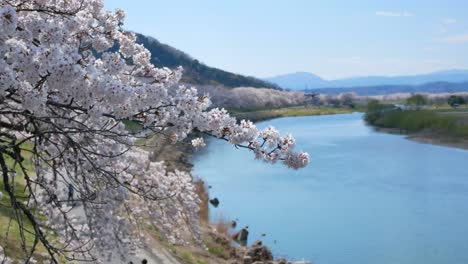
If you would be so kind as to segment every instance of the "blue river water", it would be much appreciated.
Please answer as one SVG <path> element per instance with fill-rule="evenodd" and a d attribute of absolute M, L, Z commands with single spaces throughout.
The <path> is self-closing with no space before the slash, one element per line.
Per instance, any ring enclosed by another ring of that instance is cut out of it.
<path fill-rule="evenodd" d="M 291 170 L 280 164 L 271 165 L 254 160 L 253 154 L 218 140 L 210 140 L 207 147 L 194 160 L 194 175 L 205 180 L 211 185 L 210 196 L 220 199 L 220 207 L 210 208 L 211 219 L 237 219 L 240 227 L 249 226 L 249 242 L 260 239 L 270 246 L 276 256 L 286 256 L 292 259 L 305 259 L 317 264 L 346 264 L 350 263 L 369 264 L 468 264 L 468 151 L 459 149 L 419 143 L 407 139 L 403 136 L 376 132 L 362 121 L 362 113 L 339 115 L 285 118 L 259 123 L 259 128 L 271 124 L 283 133 L 291 132 L 297 140 L 297 149 L 310 152 L 311 164 L 303 170 Z"/>

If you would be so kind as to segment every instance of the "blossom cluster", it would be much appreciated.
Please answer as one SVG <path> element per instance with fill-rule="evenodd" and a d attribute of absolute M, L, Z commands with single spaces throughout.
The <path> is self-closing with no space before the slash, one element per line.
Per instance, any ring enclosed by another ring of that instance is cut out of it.
<path fill-rule="evenodd" d="M 272 127 L 259 131 L 252 122 L 244 120 L 238 122 L 223 109 L 210 109 L 211 102 L 208 96 L 200 95 L 195 88 L 176 84 L 181 77 L 182 69 L 157 68 L 150 62 L 151 54 L 136 39 L 134 34 L 121 29 L 125 13 L 119 9 L 114 13 L 104 10 L 102 0 L 10 0 L 0 2 L 0 132 L 11 141 L 34 142 L 32 157 L 36 169 L 34 179 L 27 179 L 30 193 L 34 193 L 27 204 L 37 215 L 38 227 L 58 235 L 57 241 L 40 240 L 53 254 L 62 255 L 71 251 L 80 252 L 80 259 L 94 259 L 93 254 L 118 249 L 120 256 L 133 252 L 144 243 L 141 230 L 134 229 L 135 223 L 151 225 L 172 242 L 182 244 L 187 233 L 192 234 L 196 241 L 201 241 L 198 226 L 198 201 L 190 174 L 179 171 L 167 171 L 164 163 L 149 161 L 147 152 L 134 146 L 138 136 L 126 130 L 123 121 L 139 123 L 150 134 L 167 135 L 173 142 L 184 140 L 194 130 L 225 140 L 234 145 L 250 149 L 257 159 L 272 163 L 280 161 L 289 167 L 297 169 L 306 166 L 309 160 L 309 154 L 294 152 L 295 141 L 290 134 L 282 136 Z M 74 191 L 76 200 L 81 204 L 79 211 L 64 202 L 70 194 L 70 188 Z M 202 139 L 193 139 L 192 145 L 197 148 L 206 145 Z"/>
<path fill-rule="evenodd" d="M 205 143 L 203 138 L 196 138 L 191 141 L 193 147 L 196 148 L 201 148 L 207 145 L 205 144 L 207 143 Z"/>

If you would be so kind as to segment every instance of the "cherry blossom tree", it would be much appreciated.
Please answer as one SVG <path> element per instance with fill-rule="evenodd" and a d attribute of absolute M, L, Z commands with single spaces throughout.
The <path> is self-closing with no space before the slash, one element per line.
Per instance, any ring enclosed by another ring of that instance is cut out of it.
<path fill-rule="evenodd" d="M 9 208 L 12 212 L 11 217 L 19 227 L 21 247 L 30 260 L 39 245 L 45 249 L 51 262 L 57 263 L 61 257 L 71 261 L 97 261 L 97 254 L 116 251 L 123 256 L 132 253 L 145 243 L 139 225 L 150 224 L 157 228 L 159 233 L 173 243 L 189 243 L 184 235 L 189 234 L 196 243 L 201 242 L 198 226 L 198 201 L 190 174 L 180 171 L 167 171 L 163 162 L 149 162 L 148 153 L 138 146 L 137 141 L 156 135 L 168 137 L 174 142 L 185 140 L 192 131 L 215 137 L 252 152 L 255 158 L 270 163 L 281 162 L 294 169 L 306 166 L 309 160 L 308 153 L 294 152 L 295 139 L 290 135 L 281 136 L 272 126 L 259 131 L 252 122 L 244 120 L 238 122 L 223 109 L 210 109 L 210 97 L 198 94 L 196 88 L 177 85 L 182 69 L 157 68 L 150 63 L 150 54 L 142 45 L 136 44 L 134 34 L 122 30 L 124 13 L 121 9 L 113 13 L 104 10 L 102 0 L 0 0 L 0 160 L 2 191 L 0 206 Z M 144 132 L 135 133 L 125 130 L 124 121 L 140 124 Z M 201 137 L 191 141 L 194 147 L 202 147 L 206 144 Z M 26 234 L 35 236 L 32 245 L 27 245 Z M 2 245 L 0 257 L 7 255 L 9 249 Z M 16 188 L 20 183 L 25 185 L 20 196 Z M 29 170 L 26 164 L 31 159 L 33 171 Z M 70 204 L 79 204 L 79 211 Z"/>

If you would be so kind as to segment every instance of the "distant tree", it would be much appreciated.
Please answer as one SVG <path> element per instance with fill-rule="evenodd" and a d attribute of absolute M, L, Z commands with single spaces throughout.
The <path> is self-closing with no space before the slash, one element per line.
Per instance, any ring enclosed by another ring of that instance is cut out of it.
<path fill-rule="evenodd" d="M 427 100 L 425 96 L 420 94 L 416 94 L 414 95 L 413 95 L 406 100 L 407 104 L 410 105 L 417 106 L 415 107 L 419 108 L 424 105 L 427 104 Z"/>
<path fill-rule="evenodd" d="M 340 102 L 338 99 L 338 97 L 336 95 L 328 94 L 326 95 L 325 96 L 325 101 L 327 105 L 335 107 L 333 106 L 339 106 Z"/>
<path fill-rule="evenodd" d="M 380 101 L 375 99 L 372 99 L 368 101 L 367 106 L 367 112 L 372 112 L 381 111 L 384 107 L 384 106 Z"/>
<path fill-rule="evenodd" d="M 374 123 L 380 118 L 383 111 L 385 107 L 380 101 L 375 99 L 372 99 L 367 102 L 367 110 L 365 116 L 365 120 L 370 123 L 372 124 Z"/>
<path fill-rule="evenodd" d="M 311 101 L 312 105 L 319 108 L 323 103 L 322 100 L 321 100 L 319 95 L 317 94 L 315 97 L 314 95 Z"/>
<path fill-rule="evenodd" d="M 321 101 L 318 93 L 304 93 L 304 103 L 306 108 L 309 104 L 310 105 L 317 107 L 320 107 Z"/>
<path fill-rule="evenodd" d="M 460 96 L 454 95 L 453 95 L 448 98 L 447 103 L 452 107 L 456 107 L 463 104 L 466 104 L 466 102 L 464 98 Z"/>
<path fill-rule="evenodd" d="M 346 93 L 342 93 L 338 95 L 338 99 L 341 103 L 341 105 L 346 106 L 352 108 L 354 108 L 354 100 L 356 99 L 357 95 L 356 93 L 352 92 L 348 92 Z"/>

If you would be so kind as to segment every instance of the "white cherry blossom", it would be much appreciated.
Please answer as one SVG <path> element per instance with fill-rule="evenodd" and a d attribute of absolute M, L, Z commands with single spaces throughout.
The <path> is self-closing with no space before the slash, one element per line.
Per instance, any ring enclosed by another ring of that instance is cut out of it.
<path fill-rule="evenodd" d="M 196 138 L 191 141 L 193 147 L 196 148 L 201 148 L 205 146 L 206 146 L 206 145 L 203 138 Z"/>
<path fill-rule="evenodd" d="M 125 15 L 121 9 L 114 13 L 103 10 L 103 0 L 9 0 L 0 2 L 0 164 L 5 195 L 14 198 L 15 194 L 11 191 L 16 183 L 13 171 L 21 171 L 24 175 L 28 200 L 24 203 L 11 199 L 11 208 L 26 216 L 38 243 L 43 245 L 53 262 L 62 256 L 70 260 L 97 261 L 96 252 L 108 256 L 110 248 L 123 257 L 134 252 L 146 242 L 137 226 L 150 225 L 172 243 L 186 243 L 188 233 L 197 243 L 201 243 L 198 221 L 199 200 L 190 174 L 182 171 L 168 171 L 163 162 L 153 162 L 148 159 L 149 153 L 137 147 L 137 139 L 161 134 L 175 142 L 185 140 L 193 131 L 217 138 L 253 152 L 253 157 L 271 163 L 281 161 L 290 168 L 302 168 L 308 164 L 309 154 L 293 152 L 295 141 L 290 134 L 283 137 L 272 127 L 259 131 L 252 122 L 243 120 L 238 123 L 225 109 L 209 108 L 211 104 L 209 97 L 198 93 L 195 87 L 177 86 L 183 69 L 158 68 L 150 63 L 151 55 L 142 45 L 136 43 L 135 34 L 120 29 Z M 142 125 L 144 133 L 133 133 L 125 130 L 124 121 Z M 26 170 L 24 152 L 31 156 L 35 172 L 31 173 Z M 205 141 L 200 138 L 191 142 L 194 147 L 204 147 Z M 13 164 L 5 162 L 6 157 L 13 159 Z M 1 257 L 8 253 L 8 249 L 2 249 Z"/>

